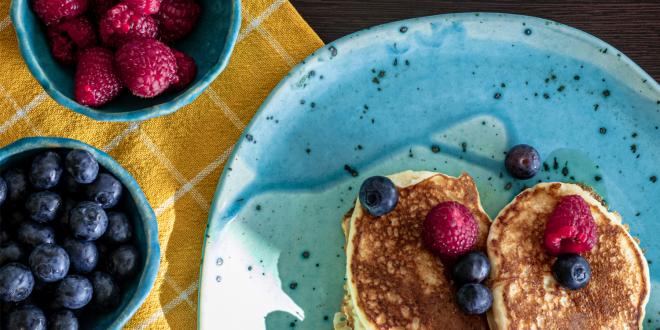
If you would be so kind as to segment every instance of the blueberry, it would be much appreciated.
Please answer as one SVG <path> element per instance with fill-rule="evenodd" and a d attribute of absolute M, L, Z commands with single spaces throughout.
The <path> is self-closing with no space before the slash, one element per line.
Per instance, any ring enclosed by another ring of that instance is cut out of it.
<path fill-rule="evenodd" d="M 54 313 L 48 318 L 49 330 L 76 330 L 79 328 L 78 321 L 76 317 L 72 311 L 68 310 L 61 310 Z"/>
<path fill-rule="evenodd" d="M 131 224 L 124 213 L 118 212 L 107 212 L 108 220 L 108 226 L 106 231 L 102 237 L 109 242 L 116 243 L 124 243 L 130 240 L 132 236 L 132 228 Z"/>
<path fill-rule="evenodd" d="M 56 310 L 60 308 L 54 300 L 54 291 L 59 282 L 46 282 L 35 279 L 35 284 L 33 288 L 33 294 L 29 298 L 33 304 L 34 304 L 45 310 Z"/>
<path fill-rule="evenodd" d="M 394 209 L 398 201 L 398 192 L 394 184 L 389 178 L 381 176 L 375 176 L 367 179 L 363 182 L 359 192 L 359 199 L 362 206 L 364 208 L 372 215 L 377 217 L 388 213 Z"/>
<path fill-rule="evenodd" d="M 0 178 L 0 206 L 3 204 L 6 199 L 8 192 L 8 187 L 6 182 L 1 176 Z"/>
<path fill-rule="evenodd" d="M 90 278 L 93 286 L 93 302 L 95 307 L 100 310 L 105 311 L 113 309 L 120 304 L 120 290 L 118 286 L 110 275 L 103 272 L 97 271 L 92 274 Z"/>
<path fill-rule="evenodd" d="M 58 235 L 59 233 L 63 237 L 68 235 L 69 231 L 69 213 L 79 202 L 67 196 L 64 199 L 58 215 L 55 220 L 55 224 Z"/>
<path fill-rule="evenodd" d="M 467 314 L 473 315 L 485 313 L 491 307 L 493 300 L 492 294 L 488 288 L 481 284 L 475 283 L 468 283 L 459 288 L 456 294 L 459 307 Z"/>
<path fill-rule="evenodd" d="M 33 248 L 39 245 L 46 243 L 55 243 L 55 233 L 53 228 L 49 226 L 43 225 L 30 220 L 22 221 L 17 230 L 17 239 L 19 242 L 29 246 Z"/>
<path fill-rule="evenodd" d="M 102 236 L 106 230 L 108 222 L 108 219 L 106 214 L 99 204 L 87 201 L 84 201 L 77 204 L 69 213 L 69 227 L 74 237 L 81 240 L 90 241 L 95 240 Z"/>
<path fill-rule="evenodd" d="M 107 260 L 112 250 L 111 245 L 108 243 L 101 240 L 97 240 L 95 244 L 97 248 L 99 257 L 98 264 L 96 265 L 102 265 L 107 266 Z"/>
<path fill-rule="evenodd" d="M 28 268 L 22 264 L 18 263 L 10 263 L 0 267 L 0 300 L 7 302 L 18 302 L 26 299 L 31 293 L 34 286 L 34 277 Z"/>
<path fill-rule="evenodd" d="M 97 176 L 96 180 L 89 185 L 86 189 L 87 198 L 101 205 L 105 209 L 113 207 L 119 202 L 122 192 L 122 184 L 112 175 L 106 173 L 102 173 Z"/>
<path fill-rule="evenodd" d="M 81 184 L 75 181 L 75 180 L 72 176 L 65 172 L 62 176 L 60 180 L 60 186 L 63 191 L 70 194 L 74 196 L 76 196 L 83 192 L 85 186 Z"/>
<path fill-rule="evenodd" d="M 139 260 L 139 255 L 137 249 L 131 245 L 121 245 L 110 254 L 108 258 L 108 270 L 110 274 L 121 280 L 129 278 L 137 272 Z"/>
<path fill-rule="evenodd" d="M 98 263 L 99 254 L 96 245 L 92 242 L 81 241 L 71 238 L 66 238 L 63 243 L 64 248 L 68 254 L 71 262 L 71 267 L 75 272 L 84 274 L 92 271 Z"/>
<path fill-rule="evenodd" d="M 12 310 L 7 317 L 7 328 L 13 330 L 46 330 L 46 318 L 42 310 L 33 305 L 23 305 L 25 306 L 20 306 Z"/>
<path fill-rule="evenodd" d="M 571 290 L 576 290 L 585 287 L 590 280 L 591 275 L 591 271 L 588 261 L 578 254 L 565 254 L 559 256 L 552 267 L 552 271 L 555 278 L 560 285 Z"/>
<path fill-rule="evenodd" d="M 469 283 L 479 283 L 488 277 L 490 270 L 490 263 L 487 256 L 481 252 L 470 252 L 470 253 L 463 255 L 454 266 L 452 273 L 454 281 L 460 284 Z"/>
<path fill-rule="evenodd" d="M 35 248 L 30 255 L 29 260 L 30 267 L 35 277 L 40 280 L 46 282 L 53 282 L 61 280 L 67 275 L 70 264 L 69 256 L 64 249 L 54 244 L 42 244 Z"/>
<path fill-rule="evenodd" d="M 11 240 L 10 234 L 6 231 L 4 230 L 0 230 L 0 244 L 3 244 Z M 2 218 L 0 215 L 0 228 L 2 227 L 1 223 Z"/>
<path fill-rule="evenodd" d="M 19 303 L 12 302 L 4 302 L 0 299 L 0 328 L 4 330 L 3 326 L 7 325 L 6 324 L 6 316 L 14 309 L 18 306 L 24 305 L 24 302 L 17 302 Z"/>
<path fill-rule="evenodd" d="M 25 205 L 28 214 L 32 220 L 42 223 L 52 221 L 56 217 L 58 210 L 62 203 L 62 201 L 59 195 L 50 191 L 41 191 L 29 195 Z"/>
<path fill-rule="evenodd" d="M 11 241 L 7 241 L 0 245 L 0 266 L 10 262 L 18 262 L 23 260 L 27 256 L 23 248 L 15 242 Z"/>
<path fill-rule="evenodd" d="M 22 169 L 13 168 L 6 171 L 3 177 L 6 183 L 7 187 L 7 199 L 11 202 L 16 203 L 24 200 L 27 193 L 27 179 L 25 173 Z"/>
<path fill-rule="evenodd" d="M 65 162 L 66 171 L 79 183 L 84 184 L 89 184 L 95 180 L 99 171 L 99 165 L 93 155 L 84 150 L 72 150 L 66 155 Z"/>
<path fill-rule="evenodd" d="M 16 231 L 20 224 L 26 220 L 27 218 L 24 212 L 18 209 L 15 209 L 3 214 L 3 228 L 8 229 L 12 232 L 16 232 Z"/>
<path fill-rule="evenodd" d="M 93 290 L 91 282 L 85 277 L 77 275 L 69 275 L 59 282 L 55 290 L 55 299 L 57 303 L 66 308 L 71 309 L 79 309 L 87 305 L 92 298 Z"/>
<path fill-rule="evenodd" d="M 2 302 L 0 299 L 0 328 L 5 329 L 2 327 L 6 326 L 6 317 L 14 308 L 18 306 L 23 305 L 23 303 L 10 303 Z"/>
<path fill-rule="evenodd" d="M 29 174 L 29 179 L 32 186 L 38 189 L 49 189 L 55 187 L 58 183 L 63 171 L 61 157 L 55 152 L 51 151 L 47 151 L 36 156 L 32 162 Z"/>
<path fill-rule="evenodd" d="M 539 154 L 535 148 L 525 144 L 521 144 L 515 146 L 510 149 L 506 156 L 505 163 L 505 167 L 512 176 L 519 179 L 529 179 L 536 175 L 540 169 L 541 165 L 541 159 Z"/>

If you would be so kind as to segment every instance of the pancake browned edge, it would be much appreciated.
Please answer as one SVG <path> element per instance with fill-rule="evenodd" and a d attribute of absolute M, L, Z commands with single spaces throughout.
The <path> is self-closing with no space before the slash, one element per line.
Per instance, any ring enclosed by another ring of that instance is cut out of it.
<path fill-rule="evenodd" d="M 340 311 L 335 314 L 333 322 L 335 330 L 363 330 L 364 328 L 360 321 L 355 319 L 355 312 L 351 300 L 351 296 L 346 283 L 344 289 L 345 294 L 342 300 Z M 354 208 L 351 208 L 344 216 L 342 220 L 341 227 L 345 237 L 348 239 L 350 227 L 350 220 L 353 214 Z M 346 251 L 347 241 L 343 249 Z"/>
<path fill-rule="evenodd" d="M 461 312 L 455 301 L 455 289 L 442 262 L 423 247 L 421 238 L 422 224 L 428 212 L 440 202 L 452 200 L 462 204 L 472 211 L 479 225 L 479 236 L 476 249 L 484 252 L 490 220 L 480 204 L 479 195 L 472 178 L 466 174 L 456 178 L 433 172 L 417 172 L 408 171 L 388 176 L 398 188 L 399 200 L 395 209 L 386 215 L 374 217 L 363 210 L 358 199 L 349 221 L 344 222 L 343 226 L 348 238 L 346 246 L 347 264 L 347 294 L 342 305 L 343 317 L 337 329 L 488 329 L 486 316 L 470 316 Z"/>
<path fill-rule="evenodd" d="M 608 212 L 600 197 L 591 190 L 574 184 L 558 183 L 543 183 L 521 192 L 498 216 L 491 227 L 488 239 L 488 253 L 492 265 L 491 280 L 494 302 L 489 318 L 492 329 L 633 329 L 642 328 L 646 304 L 650 294 L 650 280 L 647 262 L 635 239 L 630 236 L 619 214 Z M 551 275 L 551 267 L 556 259 L 547 254 L 543 246 L 543 237 L 547 219 L 561 198 L 568 195 L 579 195 L 588 203 L 598 229 L 598 241 L 593 250 L 584 254 L 592 270 L 592 276 L 586 288 L 573 291 L 562 288 Z"/>

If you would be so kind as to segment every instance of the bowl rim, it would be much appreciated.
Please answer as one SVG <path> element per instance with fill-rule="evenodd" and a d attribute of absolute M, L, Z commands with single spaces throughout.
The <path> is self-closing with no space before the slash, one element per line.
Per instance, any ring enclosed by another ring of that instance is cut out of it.
<path fill-rule="evenodd" d="M 107 329 L 121 329 L 135 313 L 144 302 L 152 289 L 158 273 L 160 262 L 160 246 L 158 236 L 158 224 L 156 216 L 139 185 L 132 175 L 121 166 L 116 160 L 106 153 L 81 141 L 66 138 L 54 137 L 26 137 L 0 148 L 0 162 L 12 156 L 32 150 L 46 148 L 61 148 L 80 149 L 88 151 L 96 158 L 99 163 L 122 182 L 133 199 L 142 220 L 142 226 L 145 233 L 147 248 L 144 267 L 137 284 L 136 290 L 126 306 L 110 325 Z"/>
<path fill-rule="evenodd" d="M 217 62 L 194 84 L 188 87 L 184 92 L 167 102 L 136 110 L 123 112 L 109 112 L 81 105 L 55 88 L 56 84 L 48 78 L 43 68 L 38 64 L 34 50 L 27 41 L 30 35 L 24 21 L 21 17 L 22 12 L 29 9 L 29 0 L 12 0 L 10 8 L 10 17 L 15 30 L 21 55 L 29 70 L 45 91 L 49 95 L 59 104 L 75 112 L 86 116 L 98 121 L 111 121 L 115 122 L 140 121 L 170 114 L 194 101 L 220 74 L 226 67 L 236 45 L 241 24 L 241 0 L 229 0 L 232 6 L 232 12 L 223 50 Z"/>

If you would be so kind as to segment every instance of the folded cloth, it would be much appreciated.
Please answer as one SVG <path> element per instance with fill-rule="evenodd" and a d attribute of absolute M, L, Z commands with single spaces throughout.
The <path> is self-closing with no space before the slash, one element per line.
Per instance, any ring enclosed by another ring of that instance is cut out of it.
<path fill-rule="evenodd" d="M 19 53 L 16 37 L 8 15 L 11 1 L 0 1 L 0 147 L 23 137 L 34 136 L 59 136 L 81 140 L 107 152 L 135 177 L 141 186 L 158 217 L 162 258 L 157 280 L 153 289 L 146 301 L 125 328 L 182 329 L 194 329 L 196 324 L 199 266 L 207 217 L 217 182 L 228 157 L 245 126 L 274 86 L 293 66 L 322 45 L 322 41 L 298 14 L 291 4 L 284 0 L 244 0 L 242 10 L 243 20 L 237 43 L 228 67 L 196 101 L 171 115 L 141 122 L 108 123 L 95 121 L 62 107 L 49 97 L 29 72 Z"/>

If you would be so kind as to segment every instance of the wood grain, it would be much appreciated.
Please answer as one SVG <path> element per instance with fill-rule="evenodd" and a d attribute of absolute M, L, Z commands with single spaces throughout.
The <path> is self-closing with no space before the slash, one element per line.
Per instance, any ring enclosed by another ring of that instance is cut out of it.
<path fill-rule="evenodd" d="M 427 0 L 291 0 L 292 3 L 326 43 L 343 36 L 367 27 L 407 18 L 454 12 L 469 12 L 473 11 L 514 13 L 541 17 L 563 23 L 585 31 L 609 43 L 630 57 L 658 82 L 660 78 L 660 1 L 500 1 L 449 1 Z"/>

